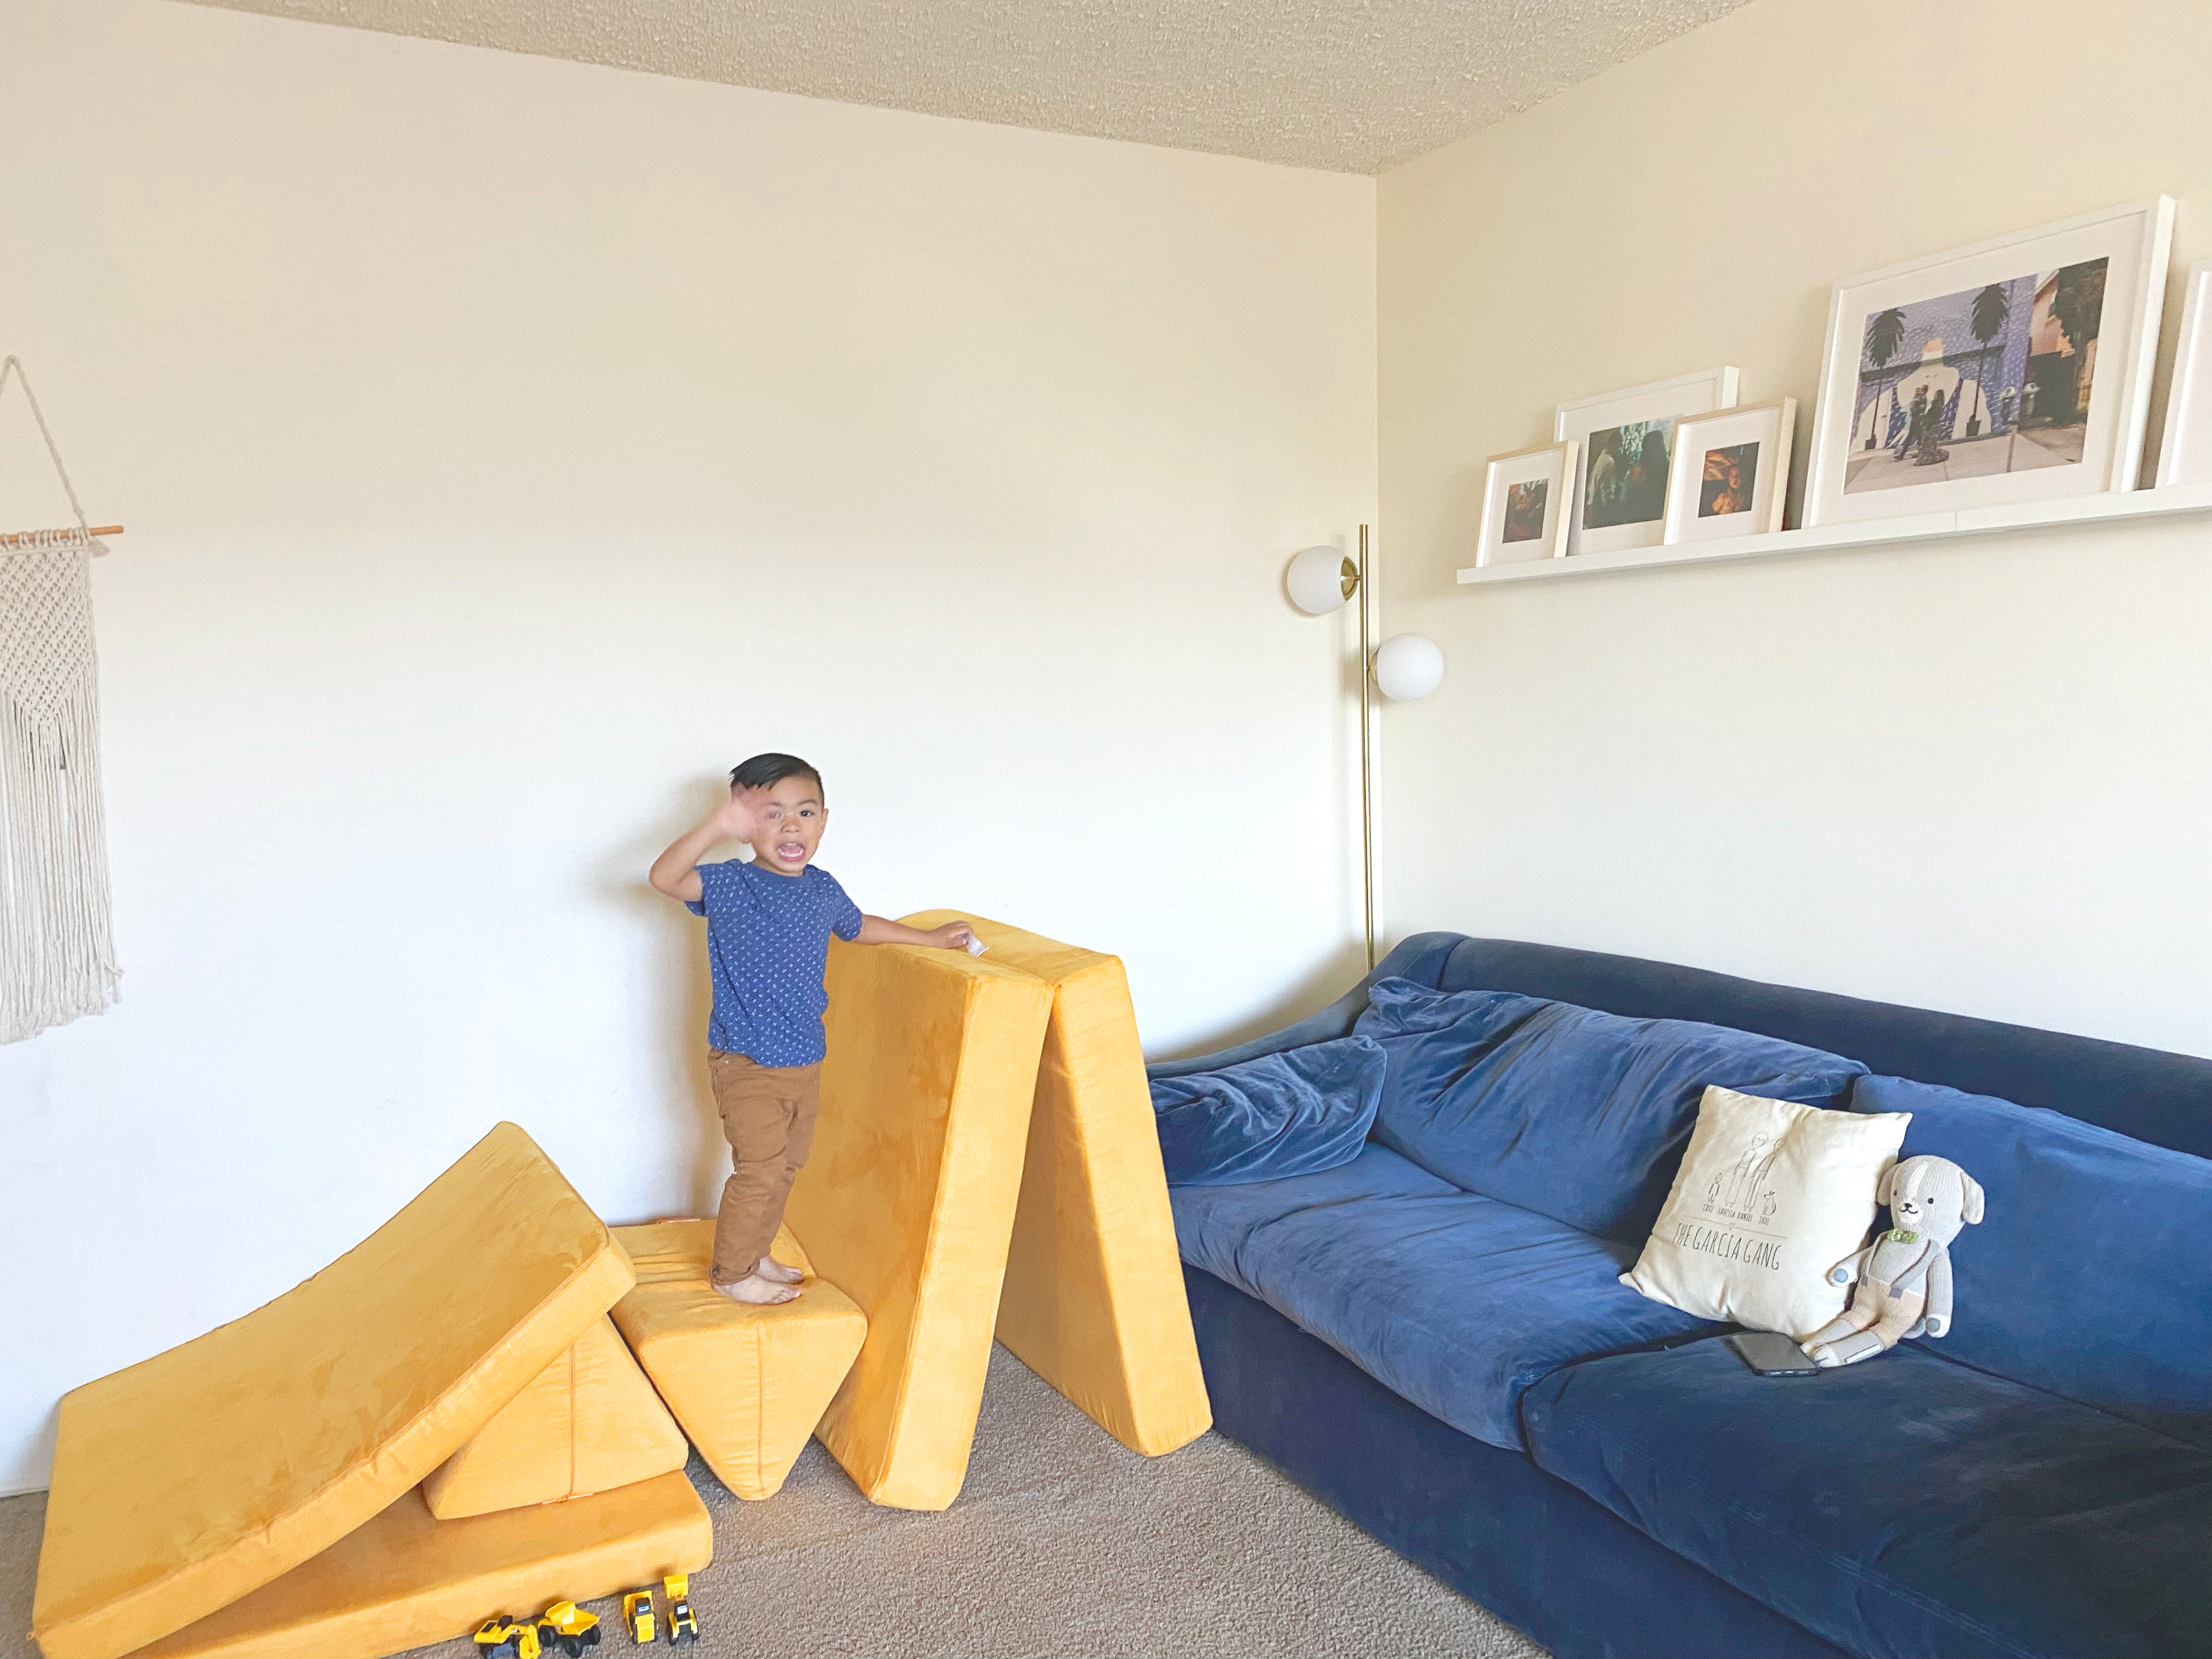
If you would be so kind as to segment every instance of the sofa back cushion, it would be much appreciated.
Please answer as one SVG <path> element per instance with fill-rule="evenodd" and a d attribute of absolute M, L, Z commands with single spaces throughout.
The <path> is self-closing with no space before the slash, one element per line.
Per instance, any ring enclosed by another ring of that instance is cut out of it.
<path fill-rule="evenodd" d="M 1455 1184 L 1624 1243 L 1640 1243 L 1648 1236 L 1675 1175 L 1707 1085 L 1819 1107 L 1839 1106 L 1864 1067 L 1855 1060 L 1749 1033 L 1686 1021 L 1636 1019 L 1510 994 L 1473 989 L 1448 994 L 1397 980 L 1375 984 L 1357 1030 L 1382 1042 L 1389 1065 L 1373 1133 L 1389 1147 Z"/>
<path fill-rule="evenodd" d="M 1382 1048 L 1370 1038 L 1355 1036 L 1240 1062 L 1212 1073 L 1152 1080 L 1150 1086 L 1167 1182 L 1170 1187 L 1233 1185 L 1309 1175 L 1336 1168 L 1358 1158 L 1367 1140 L 1385 1076 Z"/>
<path fill-rule="evenodd" d="M 2121 1414 L 2212 1448 L 2212 1162 L 2141 1141 L 2051 1111 L 1894 1077 L 1861 1078 L 1850 1102 L 1860 1111 L 1912 1113 L 1902 1155 L 1935 1154 L 1955 1161 L 1984 1188 L 1985 1219 L 1964 1230 L 1950 1248 L 1955 1287 L 1953 1328 L 1930 1351 L 1986 1371 Z"/>

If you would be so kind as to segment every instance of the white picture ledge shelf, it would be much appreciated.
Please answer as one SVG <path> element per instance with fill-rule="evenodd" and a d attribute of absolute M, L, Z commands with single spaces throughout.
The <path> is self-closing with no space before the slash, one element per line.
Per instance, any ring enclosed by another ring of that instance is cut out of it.
<path fill-rule="evenodd" d="M 2212 485 L 2188 485 L 2096 495 L 2013 506 L 1977 508 L 1686 544 L 1460 568 L 1456 579 L 1461 585 L 1484 585 L 1591 575 L 1677 566 L 1742 562 L 1948 539 L 1963 537 L 2175 516 L 2212 515 Z"/>

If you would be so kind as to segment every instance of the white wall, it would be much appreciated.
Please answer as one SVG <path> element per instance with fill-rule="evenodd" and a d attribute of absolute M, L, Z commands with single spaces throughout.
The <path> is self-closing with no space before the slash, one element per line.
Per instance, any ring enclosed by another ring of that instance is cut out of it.
<path fill-rule="evenodd" d="M 1378 203 L 1382 507 L 1393 627 L 1431 633 L 1449 653 L 1448 681 L 1431 701 L 1388 711 L 1385 863 L 1392 930 L 1442 927 L 1650 956 L 1778 981 L 2212 1055 L 2212 532 L 2200 521 L 1983 540 L 1722 569 L 1697 568 L 1459 591 L 1452 573 L 1472 561 L 1482 459 L 1547 439 L 1555 402 L 1728 362 L 1741 367 L 1745 402 L 1795 393 L 1810 421 L 1830 284 L 1838 276 L 2164 191 L 2181 199 L 2176 271 L 2212 251 L 2212 110 L 2200 82 L 2212 55 L 2212 10 L 2192 0 L 2083 9 L 2062 0 L 1761 0 L 1500 125 L 1384 175 Z"/>
<path fill-rule="evenodd" d="M 1123 954 L 1154 1049 L 1195 1047 L 1323 1000 L 1353 971 L 1357 917 L 1338 629 L 1297 617 L 1279 596 L 1283 559 L 1372 516 L 1375 489 L 1374 181 L 837 106 L 143 0 L 0 0 L 0 349 L 25 358 L 89 508 L 130 528 L 95 570 L 122 1006 L 0 1053 L 9 1363 L 0 1369 L 0 1491 L 41 1483 L 63 1390 L 252 1309 L 360 1239 L 500 1116 L 520 1121 L 611 1220 L 695 1209 L 710 1200 L 720 1155 L 702 1093 L 704 1000 L 695 926 L 641 882 L 650 856 L 710 801 L 714 774 L 758 748 L 794 749 L 823 767 L 835 815 L 823 860 L 875 912 L 956 904 Z M 19 399 L 0 409 L 0 527 L 64 522 Z"/>

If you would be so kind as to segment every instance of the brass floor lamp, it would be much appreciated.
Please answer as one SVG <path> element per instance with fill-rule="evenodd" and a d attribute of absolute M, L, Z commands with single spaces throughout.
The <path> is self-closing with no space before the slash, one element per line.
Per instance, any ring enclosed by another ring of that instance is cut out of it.
<path fill-rule="evenodd" d="M 1429 695 L 1442 681 L 1445 662 L 1441 649 L 1428 637 L 1410 632 L 1394 635 L 1376 647 L 1371 645 L 1373 621 L 1370 574 L 1370 526 L 1358 526 L 1356 559 L 1334 545 L 1310 546 L 1292 557 L 1285 572 L 1285 588 L 1294 606 L 1309 615 L 1323 616 L 1337 611 L 1356 596 L 1358 601 L 1361 837 L 1364 932 L 1367 963 L 1370 970 L 1376 963 L 1373 756 L 1371 692 L 1394 702 L 1413 701 Z"/>

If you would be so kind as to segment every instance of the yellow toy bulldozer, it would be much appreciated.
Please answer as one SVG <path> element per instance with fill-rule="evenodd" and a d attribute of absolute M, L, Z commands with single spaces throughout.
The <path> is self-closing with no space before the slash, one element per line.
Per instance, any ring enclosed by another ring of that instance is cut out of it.
<path fill-rule="evenodd" d="M 514 1621 L 502 1613 L 487 1620 L 475 1631 L 473 1638 L 479 1650 L 479 1659 L 539 1659 L 543 1650 L 536 1620 Z"/>

